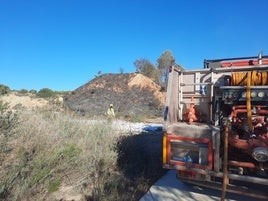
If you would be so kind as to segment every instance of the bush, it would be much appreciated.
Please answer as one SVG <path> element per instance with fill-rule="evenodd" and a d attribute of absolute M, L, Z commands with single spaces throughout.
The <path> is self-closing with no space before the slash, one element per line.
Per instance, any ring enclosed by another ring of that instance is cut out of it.
<path fill-rule="evenodd" d="M 56 93 L 52 90 L 48 88 L 42 88 L 44 89 L 40 89 L 37 94 L 37 97 L 44 98 L 49 98 L 54 96 L 55 94 Z"/>
<path fill-rule="evenodd" d="M 33 94 L 36 94 L 37 92 L 37 91 L 33 89 L 32 88 L 29 92 Z"/>
<path fill-rule="evenodd" d="M 7 103 L 3 103 L 3 101 L 0 101 L 0 134 L 2 134 L 7 135 L 7 134 L 11 135 L 11 131 L 14 127 L 16 124 L 18 119 L 17 118 L 17 113 L 9 109 L 8 105 Z"/>
<path fill-rule="evenodd" d="M 0 84 L 0 95 L 6 94 L 10 92 L 10 88 L 7 86 Z"/>
<path fill-rule="evenodd" d="M 28 93 L 28 90 L 26 89 L 22 89 L 18 91 L 19 94 L 23 94 L 24 95 Z"/>

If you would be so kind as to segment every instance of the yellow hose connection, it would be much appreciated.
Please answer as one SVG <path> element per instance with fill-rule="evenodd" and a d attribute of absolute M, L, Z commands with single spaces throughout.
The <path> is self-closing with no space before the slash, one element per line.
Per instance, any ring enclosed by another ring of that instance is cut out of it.
<path fill-rule="evenodd" d="M 262 85 L 268 85 L 268 72 L 266 71 L 252 71 L 249 76 L 248 72 L 238 72 L 232 73 L 232 85 L 235 86 L 247 86 L 247 80 L 250 79 L 251 81 L 251 86 Z"/>
<path fill-rule="evenodd" d="M 252 77 L 251 76 L 251 72 L 248 72 L 247 75 L 248 78 L 247 79 L 246 95 L 246 99 L 247 113 L 248 114 L 247 117 L 249 126 L 249 130 L 252 131 L 253 131 L 252 118 L 251 102 L 251 92 L 250 94 L 251 81 Z"/>
<path fill-rule="evenodd" d="M 251 71 L 249 72 L 238 72 L 232 73 L 232 85 L 235 86 L 246 86 L 246 99 L 247 113 L 248 113 L 247 117 L 250 131 L 253 131 L 252 120 L 251 100 L 251 94 L 250 90 L 251 86 L 262 85 L 268 85 L 268 72 L 264 71 Z"/>

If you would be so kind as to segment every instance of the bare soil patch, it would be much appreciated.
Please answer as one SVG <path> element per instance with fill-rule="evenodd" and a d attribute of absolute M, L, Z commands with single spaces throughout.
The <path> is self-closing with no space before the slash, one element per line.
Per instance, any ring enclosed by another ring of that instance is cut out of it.
<path fill-rule="evenodd" d="M 15 93 L 17 92 L 11 92 L 13 93 L 8 93 L 10 94 L 0 96 L 0 101 L 3 101 L 4 103 L 8 103 L 8 104 L 10 108 L 14 108 L 16 106 L 21 106 L 28 109 L 32 109 L 38 107 L 43 107 L 49 103 L 49 101 L 42 98 L 37 98 L 32 95 L 19 95 Z"/>

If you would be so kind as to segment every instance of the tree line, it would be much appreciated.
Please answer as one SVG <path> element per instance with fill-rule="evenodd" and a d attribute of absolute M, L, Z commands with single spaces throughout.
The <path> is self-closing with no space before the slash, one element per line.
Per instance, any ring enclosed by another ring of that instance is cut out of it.
<path fill-rule="evenodd" d="M 11 90 L 8 86 L 1 84 L 0 85 L 0 95 L 4 95 L 10 93 L 11 91 L 15 91 L 20 94 L 25 94 L 29 93 L 34 94 L 38 97 L 43 98 L 47 98 L 54 97 L 54 96 L 62 94 L 63 95 L 70 92 L 66 91 L 55 91 L 51 89 L 47 88 L 43 88 L 38 91 L 34 90 L 35 89 L 29 90 L 24 89 L 16 90 Z"/>
<path fill-rule="evenodd" d="M 152 62 L 145 58 L 138 59 L 134 61 L 134 65 L 136 68 L 136 72 L 138 72 L 152 79 L 153 80 L 162 87 L 165 88 L 167 83 L 168 75 L 168 67 L 175 64 L 175 58 L 170 50 L 165 50 L 157 60 L 157 62 L 155 66 Z"/>

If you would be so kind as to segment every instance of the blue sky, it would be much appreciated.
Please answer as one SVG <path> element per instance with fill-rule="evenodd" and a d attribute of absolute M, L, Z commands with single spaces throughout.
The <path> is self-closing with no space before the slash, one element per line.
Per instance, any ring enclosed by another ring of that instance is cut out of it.
<path fill-rule="evenodd" d="M 0 83 L 8 86 L 12 89 L 39 90 L 43 88 L 49 88 L 55 90 L 74 90 L 94 78 L 99 72 L 106 73 L 120 73 L 121 68 L 126 73 L 135 71 L 134 60 L 143 58 L 148 59 L 154 64 L 165 50 L 171 50 L 177 62 L 187 69 L 203 68 L 203 59 L 211 59 L 233 57 L 257 56 L 260 51 L 268 56 L 268 0 L 134 0 L 0 0 Z"/>

